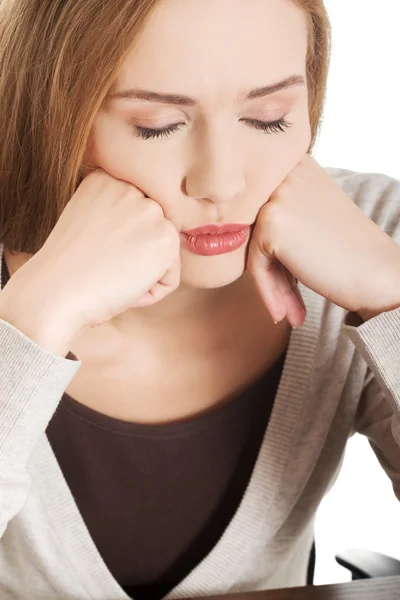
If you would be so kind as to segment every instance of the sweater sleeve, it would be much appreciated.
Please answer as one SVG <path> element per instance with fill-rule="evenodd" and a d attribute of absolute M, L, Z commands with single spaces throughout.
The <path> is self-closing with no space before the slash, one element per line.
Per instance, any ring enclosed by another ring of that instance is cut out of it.
<path fill-rule="evenodd" d="M 360 323 L 357 325 L 354 313 L 347 313 L 343 323 L 343 328 L 365 360 L 368 366 L 362 393 L 357 412 L 355 426 L 356 431 L 365 435 L 368 439 L 381 465 L 391 479 L 395 495 L 400 501 L 400 307 L 391 311 L 385 312 L 365 322 L 359 318 Z"/>
<path fill-rule="evenodd" d="M 66 388 L 82 364 L 80 360 L 70 351 L 65 359 L 40 346 L 8 322 L 0 319 L 0 538 L 3 534 L 8 523 L 23 507 L 28 497 L 31 481 L 26 467 L 35 446 L 45 431 L 57 407 Z"/>

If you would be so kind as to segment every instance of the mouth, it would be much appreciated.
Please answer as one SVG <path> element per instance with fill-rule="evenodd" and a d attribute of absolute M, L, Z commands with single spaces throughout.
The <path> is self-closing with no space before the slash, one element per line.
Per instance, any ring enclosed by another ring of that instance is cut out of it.
<path fill-rule="evenodd" d="M 209 225 L 200 227 L 185 232 L 181 232 L 181 245 L 188 250 L 196 254 L 207 256 L 211 256 L 231 252 L 238 249 L 245 243 L 249 236 L 251 226 L 240 224 L 227 224 L 219 226 Z"/>

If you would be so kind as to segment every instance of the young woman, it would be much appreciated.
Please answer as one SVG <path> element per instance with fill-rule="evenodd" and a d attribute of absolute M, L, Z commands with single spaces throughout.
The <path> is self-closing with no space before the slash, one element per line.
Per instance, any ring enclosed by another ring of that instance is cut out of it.
<path fill-rule="evenodd" d="M 0 597 L 109 600 L 175 598 L 306 585 L 316 509 L 338 474 L 347 439 L 357 430 L 368 436 L 400 499 L 400 279 L 399 182 L 387 176 L 320 167 L 310 155 L 322 113 L 329 59 L 330 26 L 322 0 L 111 0 L 10 0 L 1 2 L 0 157 L 0 254 L 2 289 L 0 296 Z"/>

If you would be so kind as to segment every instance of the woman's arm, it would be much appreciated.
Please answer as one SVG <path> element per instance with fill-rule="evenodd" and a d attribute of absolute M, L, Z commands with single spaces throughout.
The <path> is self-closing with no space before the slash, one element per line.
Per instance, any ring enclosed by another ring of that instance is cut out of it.
<path fill-rule="evenodd" d="M 400 500 L 400 308 L 379 315 L 358 326 L 349 314 L 345 320 L 343 327 L 369 366 L 365 380 L 363 390 L 356 415 L 355 430 L 367 437 L 380 463 L 392 481 L 395 496 Z"/>

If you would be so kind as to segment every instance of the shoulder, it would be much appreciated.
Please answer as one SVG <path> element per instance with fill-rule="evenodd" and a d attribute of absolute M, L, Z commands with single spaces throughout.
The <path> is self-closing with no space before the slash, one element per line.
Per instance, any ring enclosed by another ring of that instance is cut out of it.
<path fill-rule="evenodd" d="M 325 170 L 368 217 L 373 221 L 395 241 L 400 244 L 400 180 L 385 174 L 377 172 L 360 172 L 342 168 L 330 167 L 324 167 Z"/>

